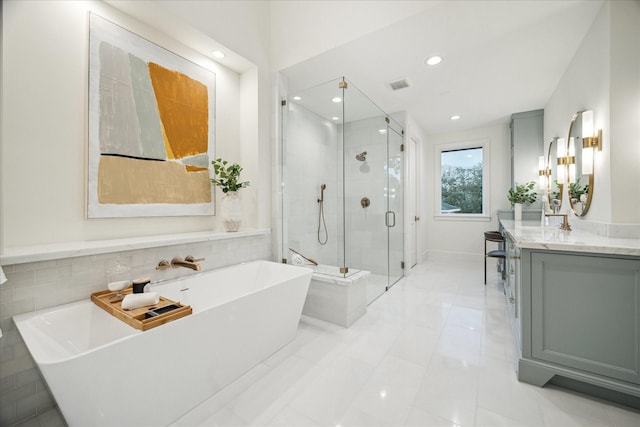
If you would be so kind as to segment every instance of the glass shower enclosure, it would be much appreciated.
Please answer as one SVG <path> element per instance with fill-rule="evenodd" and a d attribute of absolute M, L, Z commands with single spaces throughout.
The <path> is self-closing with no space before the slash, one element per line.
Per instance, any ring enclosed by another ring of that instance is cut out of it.
<path fill-rule="evenodd" d="M 370 271 L 367 287 L 367 303 L 372 302 L 402 277 L 404 265 L 403 258 L 403 128 L 350 82 L 341 78 L 290 95 L 282 101 L 282 250 L 283 262 L 295 263 L 294 258 L 322 273 L 347 278 L 361 271 Z"/>

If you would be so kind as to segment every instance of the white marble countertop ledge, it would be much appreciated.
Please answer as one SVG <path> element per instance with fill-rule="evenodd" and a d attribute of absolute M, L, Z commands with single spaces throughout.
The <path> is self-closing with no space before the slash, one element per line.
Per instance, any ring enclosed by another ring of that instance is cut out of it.
<path fill-rule="evenodd" d="M 500 220 L 504 229 L 520 248 L 538 249 L 620 255 L 640 257 L 640 239 L 636 238 L 605 237 L 587 231 L 576 229 L 569 231 L 560 230 L 557 225 L 541 226 L 539 221 L 526 221 Z"/>
<path fill-rule="evenodd" d="M 197 232 L 127 238 L 107 240 L 85 241 L 80 241 L 10 248 L 0 256 L 0 265 L 8 265 L 75 257 L 132 250 L 151 248 L 165 246 L 218 240 L 239 238 L 271 234 L 269 229 L 257 229 L 253 230 L 241 230 L 237 232 Z"/>

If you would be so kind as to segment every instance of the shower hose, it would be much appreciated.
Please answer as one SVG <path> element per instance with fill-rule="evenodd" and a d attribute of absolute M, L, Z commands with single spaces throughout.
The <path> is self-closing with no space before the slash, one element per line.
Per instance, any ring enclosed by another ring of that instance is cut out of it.
<path fill-rule="evenodd" d="M 323 200 L 319 199 L 318 201 L 319 205 L 318 228 L 317 235 L 318 241 L 321 245 L 325 245 L 328 240 L 328 234 L 325 220 L 324 215 Z M 321 231 L 324 226 L 324 233 Z M 325 238 L 322 238 L 323 233 Z"/>

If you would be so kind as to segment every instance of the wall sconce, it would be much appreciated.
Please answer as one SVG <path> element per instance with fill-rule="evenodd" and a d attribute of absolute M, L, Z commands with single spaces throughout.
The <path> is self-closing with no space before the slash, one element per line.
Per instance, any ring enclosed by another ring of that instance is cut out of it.
<path fill-rule="evenodd" d="M 594 154 L 594 150 L 601 151 L 602 149 L 602 131 L 600 128 L 594 136 L 593 114 L 592 110 L 582 111 L 582 174 L 587 175 L 593 174 Z"/>
<path fill-rule="evenodd" d="M 572 183 L 576 181 L 576 176 L 575 153 L 575 137 L 571 137 L 569 140 L 568 153 L 566 162 L 568 166 L 568 175 L 569 173 L 568 181 Z"/>
<path fill-rule="evenodd" d="M 557 138 L 557 181 L 560 183 L 564 183 L 566 178 L 566 172 L 565 174 L 567 162 L 567 149 L 566 142 L 564 138 Z"/>
<path fill-rule="evenodd" d="M 545 156 L 539 156 L 539 188 L 542 189 L 546 189 L 547 187 L 547 181 L 549 174 L 550 176 L 550 171 L 546 163 Z"/>

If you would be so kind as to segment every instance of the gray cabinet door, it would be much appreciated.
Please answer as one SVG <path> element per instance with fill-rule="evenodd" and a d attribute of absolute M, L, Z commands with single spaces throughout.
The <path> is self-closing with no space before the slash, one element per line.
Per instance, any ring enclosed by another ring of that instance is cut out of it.
<path fill-rule="evenodd" d="M 640 260 L 589 256 L 585 255 L 531 252 L 531 351 L 534 358 L 633 383 L 640 384 Z"/>
<path fill-rule="evenodd" d="M 518 357 L 521 355 L 521 288 L 520 270 L 521 266 L 520 254 L 520 250 L 510 236 L 506 236 L 506 262 L 505 295 L 507 300 L 508 308 L 512 324 Z"/>

